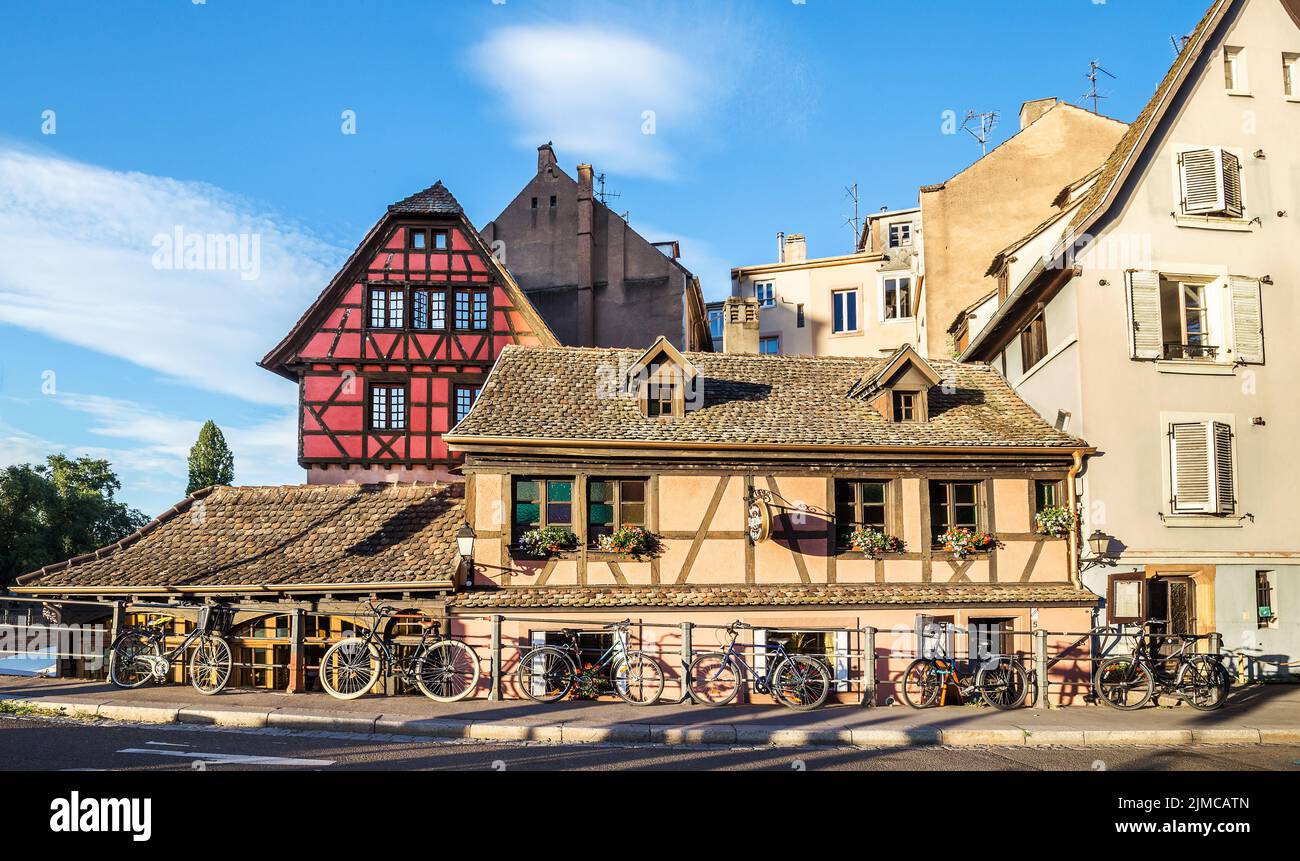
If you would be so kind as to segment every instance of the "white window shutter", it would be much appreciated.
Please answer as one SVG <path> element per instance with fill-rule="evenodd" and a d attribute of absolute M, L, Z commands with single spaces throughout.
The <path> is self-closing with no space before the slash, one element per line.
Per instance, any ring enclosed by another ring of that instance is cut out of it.
<path fill-rule="evenodd" d="M 539 655 L 533 659 L 532 674 L 533 696 L 545 696 L 545 660 Z M 534 647 L 546 645 L 546 632 L 542 630 L 535 630 L 530 632 L 530 645 Z"/>
<path fill-rule="evenodd" d="M 767 652 L 766 647 L 767 637 L 767 633 L 766 629 L 752 629 L 754 649 L 753 652 L 753 668 L 756 676 L 760 676 L 765 675 L 767 671 Z"/>
<path fill-rule="evenodd" d="M 1178 513 L 1207 513 L 1215 511 L 1213 487 L 1214 475 L 1211 462 L 1212 452 L 1210 437 L 1211 432 L 1206 422 L 1173 423 L 1169 430 L 1170 444 L 1170 467 L 1172 510 Z"/>
<path fill-rule="evenodd" d="M 1236 502 L 1232 429 L 1228 424 L 1220 422 L 1211 422 L 1211 442 L 1213 446 L 1213 480 L 1216 512 L 1220 514 L 1232 514 L 1236 509 Z"/>
<path fill-rule="evenodd" d="M 1224 152 L 1219 148 L 1203 148 L 1181 152 L 1178 157 L 1181 182 L 1181 206 L 1183 214 L 1210 214 L 1225 211 L 1225 193 L 1223 179 Z"/>
<path fill-rule="evenodd" d="M 849 632 L 846 630 L 834 632 L 834 674 L 836 682 L 836 690 L 843 692 L 849 690 Z"/>
<path fill-rule="evenodd" d="M 1242 187 L 1242 174 L 1240 161 L 1233 153 L 1223 150 L 1219 150 L 1221 167 L 1220 172 L 1224 204 L 1221 212 L 1230 217 L 1239 218 L 1243 216 L 1244 210 Z"/>
<path fill-rule="evenodd" d="M 1127 292 L 1130 333 L 1130 350 L 1132 358 L 1157 359 L 1162 357 L 1162 330 L 1159 273 L 1152 271 L 1132 271 L 1127 273 L 1128 279 Z"/>
<path fill-rule="evenodd" d="M 1258 279 L 1233 276 L 1230 280 L 1231 308 L 1234 357 L 1236 361 L 1257 364 L 1264 362 L 1264 347 L 1262 325 L 1262 308 L 1260 283 Z"/>

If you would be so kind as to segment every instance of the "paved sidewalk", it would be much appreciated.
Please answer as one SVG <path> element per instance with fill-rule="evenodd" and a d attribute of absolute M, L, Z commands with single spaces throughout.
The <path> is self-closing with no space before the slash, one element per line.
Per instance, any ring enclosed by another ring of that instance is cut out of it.
<path fill-rule="evenodd" d="M 180 723 L 504 741 L 688 744 L 886 746 L 1081 745 L 1283 744 L 1300 742 L 1300 685 L 1254 686 L 1235 690 L 1224 709 L 1206 714 L 1184 706 L 1124 713 L 1104 707 L 1080 705 L 1051 710 L 1023 709 L 1005 713 L 982 707 L 956 706 L 919 711 L 902 706 L 870 708 L 840 705 L 800 714 L 778 706 L 718 707 L 664 704 L 641 708 L 619 703 L 566 702 L 548 705 L 518 700 L 492 702 L 476 698 L 455 704 L 438 704 L 418 695 L 337 701 L 322 693 L 294 694 L 261 690 L 233 690 L 208 698 L 181 684 L 122 691 L 102 682 L 0 677 L 0 699 L 74 716 L 134 722 Z"/>

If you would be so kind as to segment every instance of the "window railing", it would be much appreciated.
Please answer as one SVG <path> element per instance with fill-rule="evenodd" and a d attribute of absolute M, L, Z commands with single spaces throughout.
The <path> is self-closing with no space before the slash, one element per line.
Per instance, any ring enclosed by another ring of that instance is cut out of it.
<path fill-rule="evenodd" d="M 1213 360 L 1218 358 L 1218 346 L 1177 342 L 1164 342 L 1164 359 Z"/>

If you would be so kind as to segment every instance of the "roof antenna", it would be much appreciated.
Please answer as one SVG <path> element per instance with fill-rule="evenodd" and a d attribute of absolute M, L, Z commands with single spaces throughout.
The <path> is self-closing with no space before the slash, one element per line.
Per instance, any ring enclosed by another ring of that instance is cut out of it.
<path fill-rule="evenodd" d="M 1170 36 L 1170 41 L 1176 55 L 1181 53 L 1187 44 L 1191 39 L 1191 35 L 1184 35 L 1180 36 Z"/>
<path fill-rule="evenodd" d="M 596 192 L 596 196 L 602 204 L 608 206 L 609 200 L 621 197 L 621 193 L 606 191 L 606 174 L 602 171 L 596 178 L 600 189 Z"/>
<path fill-rule="evenodd" d="M 1114 80 L 1118 78 L 1100 65 L 1098 60 L 1090 60 L 1090 72 L 1085 76 L 1090 82 L 1090 92 L 1084 95 L 1084 99 L 1091 99 L 1093 102 L 1093 114 L 1098 113 L 1098 101 L 1109 97 L 1099 94 L 1097 87 L 1098 73 L 1103 73 Z"/>
<path fill-rule="evenodd" d="M 853 230 L 854 238 L 854 250 L 856 251 L 861 238 L 861 220 L 859 214 L 859 203 L 858 184 L 853 182 L 852 186 L 845 186 L 845 196 L 851 198 L 853 205 L 853 215 L 850 217 L 845 217 L 844 224 Z"/>
<path fill-rule="evenodd" d="M 998 125 L 1000 118 L 1000 113 L 996 111 L 980 112 L 967 110 L 962 127 L 966 131 L 981 144 L 982 156 L 987 154 L 987 142 L 992 132 Z M 972 121 L 978 121 L 978 131 L 971 127 Z"/>

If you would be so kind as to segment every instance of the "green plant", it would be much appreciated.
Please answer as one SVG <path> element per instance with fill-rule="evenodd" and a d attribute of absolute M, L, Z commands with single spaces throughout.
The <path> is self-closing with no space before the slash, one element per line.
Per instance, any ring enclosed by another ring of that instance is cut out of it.
<path fill-rule="evenodd" d="M 955 560 L 963 560 L 975 553 L 990 550 L 1000 544 L 992 534 L 981 532 L 976 532 L 963 527 L 950 527 L 937 538 L 944 548 Z"/>
<path fill-rule="evenodd" d="M 866 527 L 861 527 L 852 531 L 849 536 L 850 546 L 874 559 L 880 559 L 884 554 L 902 552 L 906 546 L 902 539 L 889 535 L 878 529 Z"/>
<path fill-rule="evenodd" d="M 1063 537 L 1068 535 L 1075 524 L 1074 514 L 1066 508 L 1061 506 L 1049 506 L 1036 513 L 1035 518 L 1038 533 L 1055 537 Z"/>
<path fill-rule="evenodd" d="M 542 557 L 573 548 L 577 542 L 577 535 L 571 530 L 564 527 L 547 527 L 527 531 L 519 538 L 519 546 L 531 556 Z"/>
<path fill-rule="evenodd" d="M 582 668 L 576 676 L 572 696 L 574 700 L 595 700 L 608 692 L 608 679 L 604 674 L 600 673 L 594 665 L 589 663 L 584 663 Z"/>
<path fill-rule="evenodd" d="M 604 552 L 612 552 L 637 555 L 651 552 L 655 546 L 655 536 L 639 526 L 626 526 L 608 534 L 600 535 L 597 539 L 597 549 Z"/>

